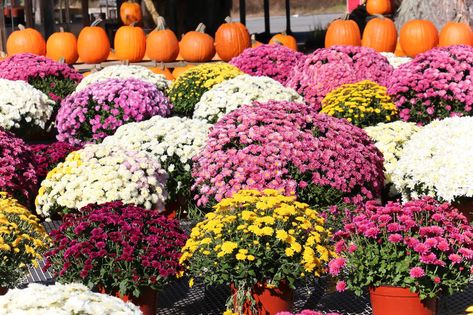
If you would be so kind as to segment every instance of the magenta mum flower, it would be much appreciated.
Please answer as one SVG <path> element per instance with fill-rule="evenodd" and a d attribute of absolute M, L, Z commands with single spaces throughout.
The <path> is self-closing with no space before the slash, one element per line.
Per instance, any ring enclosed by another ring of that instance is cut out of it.
<path fill-rule="evenodd" d="M 75 145 L 90 142 L 99 142 L 107 136 L 113 134 L 117 128 L 126 123 L 142 121 L 157 115 L 165 117 L 169 115 L 172 107 L 167 97 L 155 85 L 136 79 L 110 79 L 93 84 L 71 95 L 64 100 L 58 113 L 56 125 L 58 130 L 57 139 Z"/>
<path fill-rule="evenodd" d="M 25 205 L 28 206 L 32 205 L 34 194 L 38 182 L 34 164 L 33 154 L 25 143 L 20 139 L 14 136 L 13 134 L 0 129 L 0 191 L 7 192 Z"/>
<path fill-rule="evenodd" d="M 345 281 L 338 281 L 336 285 L 336 289 L 338 292 L 342 292 L 346 290 L 346 286 L 347 286 Z"/>
<path fill-rule="evenodd" d="M 241 54 L 230 61 L 231 64 L 237 67 L 242 71 L 253 76 L 266 76 L 278 81 L 282 84 L 285 84 L 295 65 L 301 60 L 305 58 L 304 54 L 295 51 L 282 45 L 273 45 L 264 45 L 254 48 L 248 48 Z"/>
<path fill-rule="evenodd" d="M 415 278 L 419 278 L 424 276 L 425 274 L 424 270 L 420 267 L 412 267 L 410 271 L 410 277 Z"/>
<path fill-rule="evenodd" d="M 55 167 L 58 163 L 63 161 L 70 152 L 75 151 L 81 149 L 81 146 L 76 146 L 63 142 L 55 142 L 51 144 L 42 144 L 30 145 L 30 148 L 34 155 L 35 164 L 36 168 L 36 173 L 40 182 L 46 177 L 47 173 Z"/>
<path fill-rule="evenodd" d="M 425 125 L 435 119 L 456 116 L 471 116 L 473 105 L 473 48 L 468 46 L 451 46 L 447 47 L 435 48 L 425 53 L 419 55 L 412 61 L 401 66 L 392 73 L 388 86 L 388 91 L 399 109 L 401 118 L 405 121 L 410 121 Z"/>
<path fill-rule="evenodd" d="M 27 53 L 17 54 L 0 61 L 0 78 L 11 80 L 21 80 L 27 82 L 50 97 L 57 104 L 56 111 L 62 99 L 74 91 L 78 83 L 82 80 L 83 76 L 73 68 L 66 64 L 57 62 L 45 57 Z M 55 113 L 52 118 L 54 119 Z"/>
<path fill-rule="evenodd" d="M 329 48 L 316 50 L 314 53 L 300 60 L 294 68 L 290 78 L 285 85 L 296 90 L 299 94 L 303 95 L 307 103 L 313 106 L 316 111 L 320 110 L 322 100 L 328 93 L 344 84 L 350 83 L 354 83 L 365 80 L 371 80 L 381 85 L 386 86 L 388 78 L 390 77 L 393 70 L 386 57 L 379 54 L 371 48 L 348 46 L 336 46 Z"/>
<path fill-rule="evenodd" d="M 375 198 L 383 187 L 383 161 L 382 156 L 362 129 L 354 126 L 343 120 L 324 115 L 317 115 L 305 105 L 281 101 L 270 101 L 266 103 L 255 103 L 240 108 L 228 114 L 219 120 L 210 133 L 206 147 L 196 156 L 193 170 L 195 198 L 199 206 L 208 209 L 217 202 L 242 189 L 281 189 L 288 195 L 296 193 L 301 201 L 313 205 L 328 206 L 345 202 L 359 203 L 364 200 Z"/>

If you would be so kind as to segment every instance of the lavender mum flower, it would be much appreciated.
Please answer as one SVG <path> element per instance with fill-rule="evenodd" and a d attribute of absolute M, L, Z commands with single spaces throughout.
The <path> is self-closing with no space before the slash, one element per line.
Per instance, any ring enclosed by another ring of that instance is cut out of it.
<path fill-rule="evenodd" d="M 136 79 L 111 79 L 99 82 L 69 96 L 62 103 L 57 118 L 58 140 L 67 142 L 73 145 L 89 142 L 99 142 L 108 135 L 112 135 L 118 127 L 127 123 L 146 120 L 157 115 L 165 117 L 169 115 L 172 107 L 167 97 L 153 84 Z"/>
<path fill-rule="evenodd" d="M 434 120 L 455 116 L 471 116 L 473 107 L 473 48 L 468 46 L 451 46 L 449 47 L 436 48 L 419 55 L 412 61 L 402 65 L 393 72 L 388 87 L 388 91 L 400 111 L 400 117 L 405 121 L 415 122 L 424 125 Z"/>
<path fill-rule="evenodd" d="M 283 84 L 285 84 L 292 70 L 299 60 L 303 59 L 304 55 L 282 45 L 262 45 L 256 48 L 248 48 L 241 54 L 230 61 L 231 64 L 237 67 L 242 71 L 253 76 L 267 76 Z"/>
<path fill-rule="evenodd" d="M 299 61 L 294 68 L 290 78 L 285 85 L 292 88 L 300 94 L 304 96 L 307 103 L 313 106 L 316 111 L 320 110 L 322 100 L 328 93 L 344 84 L 353 83 L 365 80 L 373 81 L 381 85 L 386 86 L 388 79 L 391 75 L 393 68 L 389 63 L 386 57 L 379 54 L 373 49 L 364 47 L 344 46 L 335 46 L 325 49 L 318 49 L 314 53 Z"/>

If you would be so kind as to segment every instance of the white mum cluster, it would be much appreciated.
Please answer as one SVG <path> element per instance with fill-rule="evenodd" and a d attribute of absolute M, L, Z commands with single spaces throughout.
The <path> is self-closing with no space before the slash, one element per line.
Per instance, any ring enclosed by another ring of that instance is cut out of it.
<path fill-rule="evenodd" d="M 160 163 L 145 152 L 132 151 L 115 145 L 96 144 L 87 146 L 83 149 L 69 154 L 64 163 L 60 163 L 55 169 L 48 173 L 47 177 L 42 183 L 36 202 L 38 214 L 47 217 L 52 213 L 62 212 L 71 209 L 77 210 L 91 203 L 100 204 L 113 201 L 121 201 L 125 204 L 134 204 L 150 209 L 164 210 L 164 204 L 167 198 L 167 192 L 165 186 L 167 179 L 167 173 L 161 169 Z"/>
<path fill-rule="evenodd" d="M 384 158 L 385 178 L 385 184 L 390 184 L 392 181 L 392 174 L 397 168 L 397 163 L 401 156 L 405 143 L 410 140 L 411 137 L 421 129 L 414 123 L 399 121 L 395 122 L 387 123 L 379 123 L 378 125 L 364 128 L 367 133 L 375 142 L 376 147 L 382 152 Z"/>
<path fill-rule="evenodd" d="M 88 288 L 81 284 L 57 284 L 48 286 L 37 284 L 30 284 L 27 288 L 10 290 L 6 295 L 0 297 L 0 313 L 4 315 L 69 315 L 73 314 L 94 315 L 138 315 L 142 314 L 138 307 L 130 303 L 126 303 L 118 298 L 103 294 L 91 292 Z"/>
<path fill-rule="evenodd" d="M 177 180 L 175 189 L 179 190 L 182 188 L 191 189 L 180 181 L 184 173 L 190 174 L 192 166 L 192 158 L 198 154 L 206 142 L 211 125 L 204 121 L 178 117 L 165 118 L 158 116 L 154 116 L 149 120 L 141 122 L 127 124 L 119 128 L 114 135 L 105 138 L 103 143 L 112 146 L 117 146 L 121 145 L 131 150 L 147 152 L 162 164 L 163 168 L 169 173 L 169 179 Z"/>
<path fill-rule="evenodd" d="M 400 159 L 392 177 L 393 182 L 398 190 L 402 192 L 404 199 L 412 199 L 427 195 L 450 202 L 462 197 L 473 197 L 473 142 L 471 136 L 473 132 L 473 117 L 453 117 L 431 123 L 412 136 L 411 140 L 406 143 Z"/>
<path fill-rule="evenodd" d="M 167 91 L 171 84 L 171 81 L 167 80 L 165 76 L 160 74 L 157 74 L 145 67 L 136 65 L 117 65 L 106 67 L 99 71 L 92 73 L 84 78 L 78 85 L 76 88 L 76 92 L 82 90 L 88 86 L 95 83 L 109 79 L 115 78 L 116 79 L 124 79 L 133 78 L 148 82 L 157 86 L 158 89 L 164 92 Z"/>
<path fill-rule="evenodd" d="M 262 102 L 273 100 L 297 102 L 304 103 L 303 98 L 292 89 L 285 87 L 278 82 L 268 77 L 258 77 L 247 75 L 241 75 L 223 82 L 215 86 L 210 90 L 203 94 L 200 100 L 196 105 L 194 112 L 193 118 L 206 120 L 211 123 L 215 123 L 220 118 L 224 115 L 244 105 L 250 104 L 255 101 Z"/>
<path fill-rule="evenodd" d="M 50 100 L 48 96 L 27 83 L 23 81 L 12 81 L 4 79 L 0 79 L 0 108 L 0 127 L 7 130 L 32 127 L 36 126 L 42 129 L 46 129 L 46 124 L 50 118 L 53 111 L 54 101 Z"/>
<path fill-rule="evenodd" d="M 404 64 L 411 61 L 413 59 L 409 57 L 399 57 L 392 53 L 388 52 L 382 52 L 381 55 L 385 56 L 388 60 L 392 67 L 396 69 L 397 68 L 403 64 Z"/>

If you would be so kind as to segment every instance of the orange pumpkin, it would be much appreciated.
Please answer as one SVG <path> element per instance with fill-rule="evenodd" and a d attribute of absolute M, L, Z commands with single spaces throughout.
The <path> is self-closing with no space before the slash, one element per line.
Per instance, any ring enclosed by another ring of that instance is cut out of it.
<path fill-rule="evenodd" d="M 352 20 L 348 20 L 348 15 L 346 15 L 344 19 L 338 19 L 331 22 L 327 30 L 325 41 L 325 47 L 328 48 L 332 46 L 338 45 L 351 46 L 361 46 L 361 35 L 360 30 L 356 22 Z"/>
<path fill-rule="evenodd" d="M 148 35 L 146 43 L 147 51 L 147 56 L 152 60 L 159 62 L 170 62 L 176 60 L 179 53 L 179 42 L 175 34 L 172 30 L 166 29 L 165 24 L 164 18 L 160 16 L 158 19 L 158 23 L 157 28 Z"/>
<path fill-rule="evenodd" d="M 78 60 L 77 43 L 77 39 L 73 33 L 68 32 L 64 32 L 64 28 L 60 26 L 60 32 L 53 33 L 47 40 L 47 57 L 58 62 L 60 59 L 64 59 L 64 62 L 68 64 L 74 64 Z"/>
<path fill-rule="evenodd" d="M 382 16 L 378 15 L 379 16 L 369 21 L 366 26 L 363 35 L 362 46 L 369 47 L 374 49 L 378 52 L 394 52 L 396 48 L 397 40 L 397 32 L 396 27 L 393 21 L 389 19 Z"/>
<path fill-rule="evenodd" d="M 277 34 L 273 36 L 269 42 L 269 44 L 279 44 L 287 47 L 292 49 L 296 51 L 298 50 L 297 43 L 296 39 L 294 37 L 283 32 L 284 33 Z"/>
<path fill-rule="evenodd" d="M 180 52 L 184 60 L 191 62 L 206 62 L 211 60 L 215 54 L 214 40 L 211 36 L 205 33 L 205 25 L 201 22 L 195 31 L 191 31 L 185 34 L 181 40 L 180 45 Z"/>
<path fill-rule="evenodd" d="M 176 79 L 183 73 L 189 69 L 195 67 L 195 65 L 185 65 L 187 66 L 180 67 L 176 67 L 172 72 L 173 77 Z"/>
<path fill-rule="evenodd" d="M 142 13 L 141 8 L 139 4 L 130 0 L 122 3 L 120 7 L 120 18 L 124 25 L 130 25 L 133 23 L 138 23 L 142 21 Z"/>
<path fill-rule="evenodd" d="M 145 54 L 146 50 L 146 36 L 142 28 L 134 26 L 133 22 L 130 26 L 123 26 L 118 29 L 115 35 L 114 42 L 114 46 L 116 55 L 119 60 L 125 60 L 131 62 L 137 62 L 142 60 Z"/>
<path fill-rule="evenodd" d="M 256 40 L 256 38 L 255 34 L 252 34 L 251 37 L 251 42 L 252 46 L 250 47 L 254 48 L 258 47 L 264 44 Z"/>
<path fill-rule="evenodd" d="M 446 47 L 444 46 L 461 45 L 466 45 L 473 46 L 473 32 L 471 28 L 468 24 L 458 21 L 453 22 L 448 22 L 443 28 L 440 33 L 439 38 L 439 46 Z"/>
<path fill-rule="evenodd" d="M 225 20 L 226 23 L 222 24 L 217 30 L 215 36 L 215 47 L 220 59 L 227 62 L 233 58 L 239 55 L 247 48 L 251 47 L 251 42 L 250 35 L 247 28 L 241 23 L 237 22 L 232 22 L 231 18 L 227 17 Z"/>
<path fill-rule="evenodd" d="M 412 20 L 403 25 L 400 32 L 400 43 L 402 48 L 406 55 L 413 58 L 418 54 L 425 52 L 437 46 L 439 42 L 439 37 L 438 32 L 435 26 L 432 22 L 425 20 Z"/>
<path fill-rule="evenodd" d="M 109 54 L 107 58 L 107 61 L 116 61 L 117 59 L 116 54 L 114 50 L 115 49 L 111 49 Z"/>
<path fill-rule="evenodd" d="M 30 53 L 38 55 L 46 55 L 46 43 L 41 33 L 34 29 L 30 28 L 26 28 L 21 24 L 18 26 L 19 30 L 12 32 L 7 41 L 7 51 L 8 55 L 12 55 L 20 53 Z"/>
<path fill-rule="evenodd" d="M 396 47 L 394 54 L 399 57 L 406 57 L 406 55 L 402 48 L 400 44 L 400 42 L 398 39 Z"/>
<path fill-rule="evenodd" d="M 78 54 L 81 60 L 85 63 L 99 63 L 105 61 L 108 57 L 110 53 L 110 43 L 106 34 L 103 28 L 97 26 L 102 20 L 98 19 L 92 23 L 91 26 L 83 28 L 79 34 L 77 43 L 78 47 Z"/>
<path fill-rule="evenodd" d="M 168 80 L 174 80 L 174 76 L 172 74 L 169 70 L 169 69 L 163 66 L 159 67 L 150 67 L 149 69 L 155 73 L 157 74 L 161 74 L 165 76 Z"/>
<path fill-rule="evenodd" d="M 86 71 L 88 72 L 84 72 L 83 75 L 82 73 L 83 77 L 85 77 L 91 74 L 93 72 L 90 71 Z"/>
<path fill-rule="evenodd" d="M 383 15 L 392 13 L 392 5 L 391 0 L 367 0 L 366 7 L 368 14 L 373 15 Z"/>

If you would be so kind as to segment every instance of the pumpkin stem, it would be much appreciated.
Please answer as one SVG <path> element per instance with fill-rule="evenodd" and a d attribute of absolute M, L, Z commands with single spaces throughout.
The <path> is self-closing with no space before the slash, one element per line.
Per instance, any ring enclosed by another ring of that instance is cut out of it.
<path fill-rule="evenodd" d="M 65 62 L 65 58 L 64 57 L 60 57 L 58 61 L 60 64 L 64 64 Z"/>
<path fill-rule="evenodd" d="M 99 25 L 103 20 L 99 18 L 98 18 L 90 25 L 93 27 Z"/>
<path fill-rule="evenodd" d="M 255 34 L 251 34 L 251 40 L 252 44 L 255 44 L 256 42 L 256 35 Z"/>
<path fill-rule="evenodd" d="M 206 26 L 204 25 L 206 24 L 201 23 L 197 26 L 196 31 L 198 32 L 205 33 Z"/>
<path fill-rule="evenodd" d="M 25 26 L 21 24 L 18 25 L 19 30 L 24 30 L 25 28 Z"/>
<path fill-rule="evenodd" d="M 166 25 L 164 17 L 160 16 L 158 18 L 157 16 L 157 21 L 158 21 L 156 30 L 164 30 L 166 29 Z"/>
<path fill-rule="evenodd" d="M 59 29 L 61 33 L 64 33 L 64 27 L 61 26 Z"/>
<path fill-rule="evenodd" d="M 136 21 L 135 21 L 129 24 L 131 25 L 128 26 L 135 27 L 138 22 Z"/>
<path fill-rule="evenodd" d="M 350 15 L 348 12 L 340 19 L 345 20 L 349 20 Z"/>
<path fill-rule="evenodd" d="M 229 16 L 228 15 L 225 19 L 226 24 L 227 23 L 231 23 L 232 22 L 232 18 Z"/>
<path fill-rule="evenodd" d="M 382 15 L 378 14 L 374 14 L 375 17 L 381 19 L 381 20 L 385 20 L 386 18 Z"/>
<path fill-rule="evenodd" d="M 0 51 L 0 56 L 1 58 L 5 58 L 7 55 L 4 51 Z"/>
<path fill-rule="evenodd" d="M 459 13 L 454 20 L 454 22 L 458 23 L 463 22 L 465 21 L 465 17 L 463 13 Z"/>
<path fill-rule="evenodd" d="M 287 33 L 288 32 L 284 31 L 280 33 L 284 36 L 288 35 L 287 34 Z"/>

